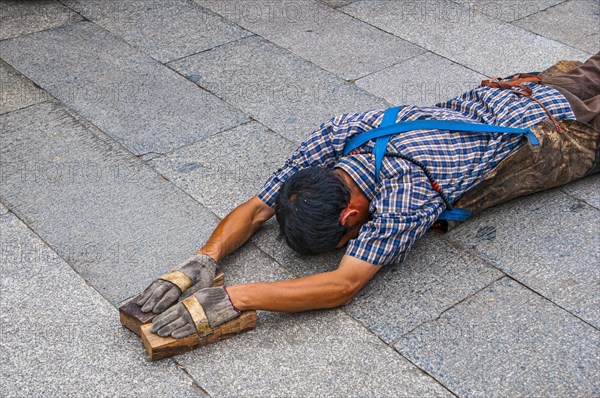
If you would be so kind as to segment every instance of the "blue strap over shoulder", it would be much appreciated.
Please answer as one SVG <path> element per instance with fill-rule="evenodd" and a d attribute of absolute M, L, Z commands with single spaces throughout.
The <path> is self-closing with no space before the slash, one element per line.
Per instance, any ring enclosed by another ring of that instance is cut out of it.
<path fill-rule="evenodd" d="M 385 154 L 387 145 L 391 137 L 391 133 L 390 135 L 386 135 L 376 138 L 374 150 L 375 162 L 375 179 L 378 184 L 379 179 L 383 158 Z M 382 121 L 378 128 L 385 127 L 392 125 L 396 123 L 397 116 L 401 108 L 399 106 L 394 108 L 390 108 L 385 111 Z"/>
<path fill-rule="evenodd" d="M 413 121 L 400 122 L 383 127 L 379 127 L 362 133 L 350 139 L 345 146 L 343 155 L 345 155 L 369 141 L 380 137 L 389 136 L 403 132 L 415 130 L 442 130 L 468 132 L 475 132 L 479 133 L 484 132 L 497 133 L 516 134 L 525 135 L 533 146 L 540 145 L 538 140 L 529 128 L 514 128 L 477 123 L 453 121 L 449 120 L 419 120 Z"/>
<path fill-rule="evenodd" d="M 529 128 L 515 128 L 491 125 L 479 123 L 448 120 L 423 120 L 400 122 L 396 122 L 397 116 L 402 107 L 394 107 L 386 110 L 381 123 L 377 128 L 364 132 L 350 139 L 346 144 L 342 155 L 346 156 L 352 151 L 369 141 L 375 140 L 374 152 L 375 160 L 375 182 L 379 183 L 382 163 L 386 150 L 387 145 L 392 135 L 403 132 L 415 130 L 440 130 L 470 132 L 482 132 L 512 134 L 517 134 L 526 136 L 532 146 L 540 145 L 539 141 Z M 445 210 L 438 218 L 442 220 L 465 221 L 471 214 L 471 212 L 463 209 L 454 208 Z"/>

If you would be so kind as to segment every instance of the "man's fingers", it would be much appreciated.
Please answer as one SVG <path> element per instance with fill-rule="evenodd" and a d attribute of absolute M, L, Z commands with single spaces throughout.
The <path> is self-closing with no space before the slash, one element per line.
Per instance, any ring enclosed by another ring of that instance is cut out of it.
<path fill-rule="evenodd" d="M 196 332 L 195 326 L 188 324 L 187 324 L 176 330 L 171 333 L 171 336 L 178 339 L 192 334 Z"/>
<path fill-rule="evenodd" d="M 157 281 L 154 281 L 146 288 L 140 296 L 137 301 L 138 306 L 143 306 L 145 303 L 151 296 Z"/>
<path fill-rule="evenodd" d="M 174 285 L 171 289 L 166 292 L 160 301 L 156 304 L 152 310 L 155 313 L 161 313 L 169 307 L 176 301 L 180 294 L 179 288 Z"/>
<path fill-rule="evenodd" d="M 153 309 L 156 304 L 173 285 L 169 282 L 165 281 L 157 281 L 157 286 L 152 292 L 151 296 L 145 303 L 142 307 L 142 312 L 149 312 Z"/>
<path fill-rule="evenodd" d="M 151 331 L 154 333 L 164 326 L 172 322 L 180 317 L 179 307 L 183 305 L 179 304 L 170 308 L 166 311 L 160 315 L 156 317 L 153 321 Z"/>
<path fill-rule="evenodd" d="M 156 334 L 157 334 L 162 337 L 169 336 L 174 331 L 186 325 L 187 324 L 185 320 L 181 317 L 180 317 L 171 322 L 157 330 Z"/>

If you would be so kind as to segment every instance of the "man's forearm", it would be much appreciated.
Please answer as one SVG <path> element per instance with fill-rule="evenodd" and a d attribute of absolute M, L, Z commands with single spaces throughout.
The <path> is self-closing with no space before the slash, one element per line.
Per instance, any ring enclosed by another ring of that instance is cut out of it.
<path fill-rule="evenodd" d="M 346 303 L 362 288 L 362 284 L 354 283 L 340 276 L 337 270 L 296 279 L 276 282 L 234 285 L 227 287 L 228 292 L 233 303 L 239 310 L 246 310 L 250 309 L 259 310 L 294 312 L 337 307 Z"/>
<path fill-rule="evenodd" d="M 291 280 L 267 283 L 245 284 L 235 285 L 227 287 L 232 303 L 241 310 L 246 310 L 250 309 L 289 312 L 294 312 L 337 307 L 347 303 L 362 289 L 381 267 L 350 256 L 344 255 L 336 270 Z"/>
<path fill-rule="evenodd" d="M 241 246 L 257 231 L 264 222 L 273 215 L 274 211 L 266 206 L 256 196 L 236 208 L 223 219 L 218 225 L 206 244 L 197 252 L 211 256 L 217 262 L 227 255 Z"/>

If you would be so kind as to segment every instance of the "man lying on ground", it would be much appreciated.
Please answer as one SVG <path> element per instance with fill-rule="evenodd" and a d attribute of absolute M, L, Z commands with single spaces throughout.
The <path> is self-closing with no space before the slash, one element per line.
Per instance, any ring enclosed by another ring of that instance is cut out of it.
<path fill-rule="evenodd" d="M 153 331 L 161 336 L 183 337 L 196 331 L 194 322 L 183 303 L 174 304 L 183 292 L 196 298 L 213 328 L 249 309 L 290 312 L 336 307 L 349 302 L 382 267 L 401 263 L 415 241 L 433 226 L 445 228 L 450 223 L 466 219 L 471 213 L 518 196 L 557 186 L 599 171 L 600 113 L 600 52 L 583 64 L 567 72 L 550 76 L 517 75 L 508 79 L 492 79 L 454 99 L 432 106 L 407 106 L 336 117 L 320 126 L 268 180 L 257 195 L 235 209 L 221 221 L 204 247 L 172 272 L 153 282 L 144 292 L 138 302 L 144 312 L 162 313 L 153 321 Z M 301 254 L 316 254 L 347 246 L 338 269 L 292 280 L 209 288 L 220 260 L 245 242 L 274 214 L 289 246 Z"/>

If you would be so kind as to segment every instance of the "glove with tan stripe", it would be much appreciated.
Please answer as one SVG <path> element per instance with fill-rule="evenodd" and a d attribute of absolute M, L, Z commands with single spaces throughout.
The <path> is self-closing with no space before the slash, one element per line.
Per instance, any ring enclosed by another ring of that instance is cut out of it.
<path fill-rule="evenodd" d="M 177 301 L 181 294 L 187 290 L 193 285 L 195 290 L 209 287 L 213 281 L 216 272 L 217 264 L 210 256 L 203 254 L 196 254 L 182 263 L 171 272 L 152 282 L 143 292 L 137 302 L 143 312 L 148 312 L 161 313 Z"/>
<path fill-rule="evenodd" d="M 197 332 L 200 338 L 212 333 L 212 329 L 234 318 L 238 317 L 241 313 L 232 303 L 224 286 L 202 289 L 181 302 L 173 306 L 166 311 L 155 318 L 152 324 L 151 331 L 162 337 L 169 336 L 176 338 L 181 338 Z"/>

